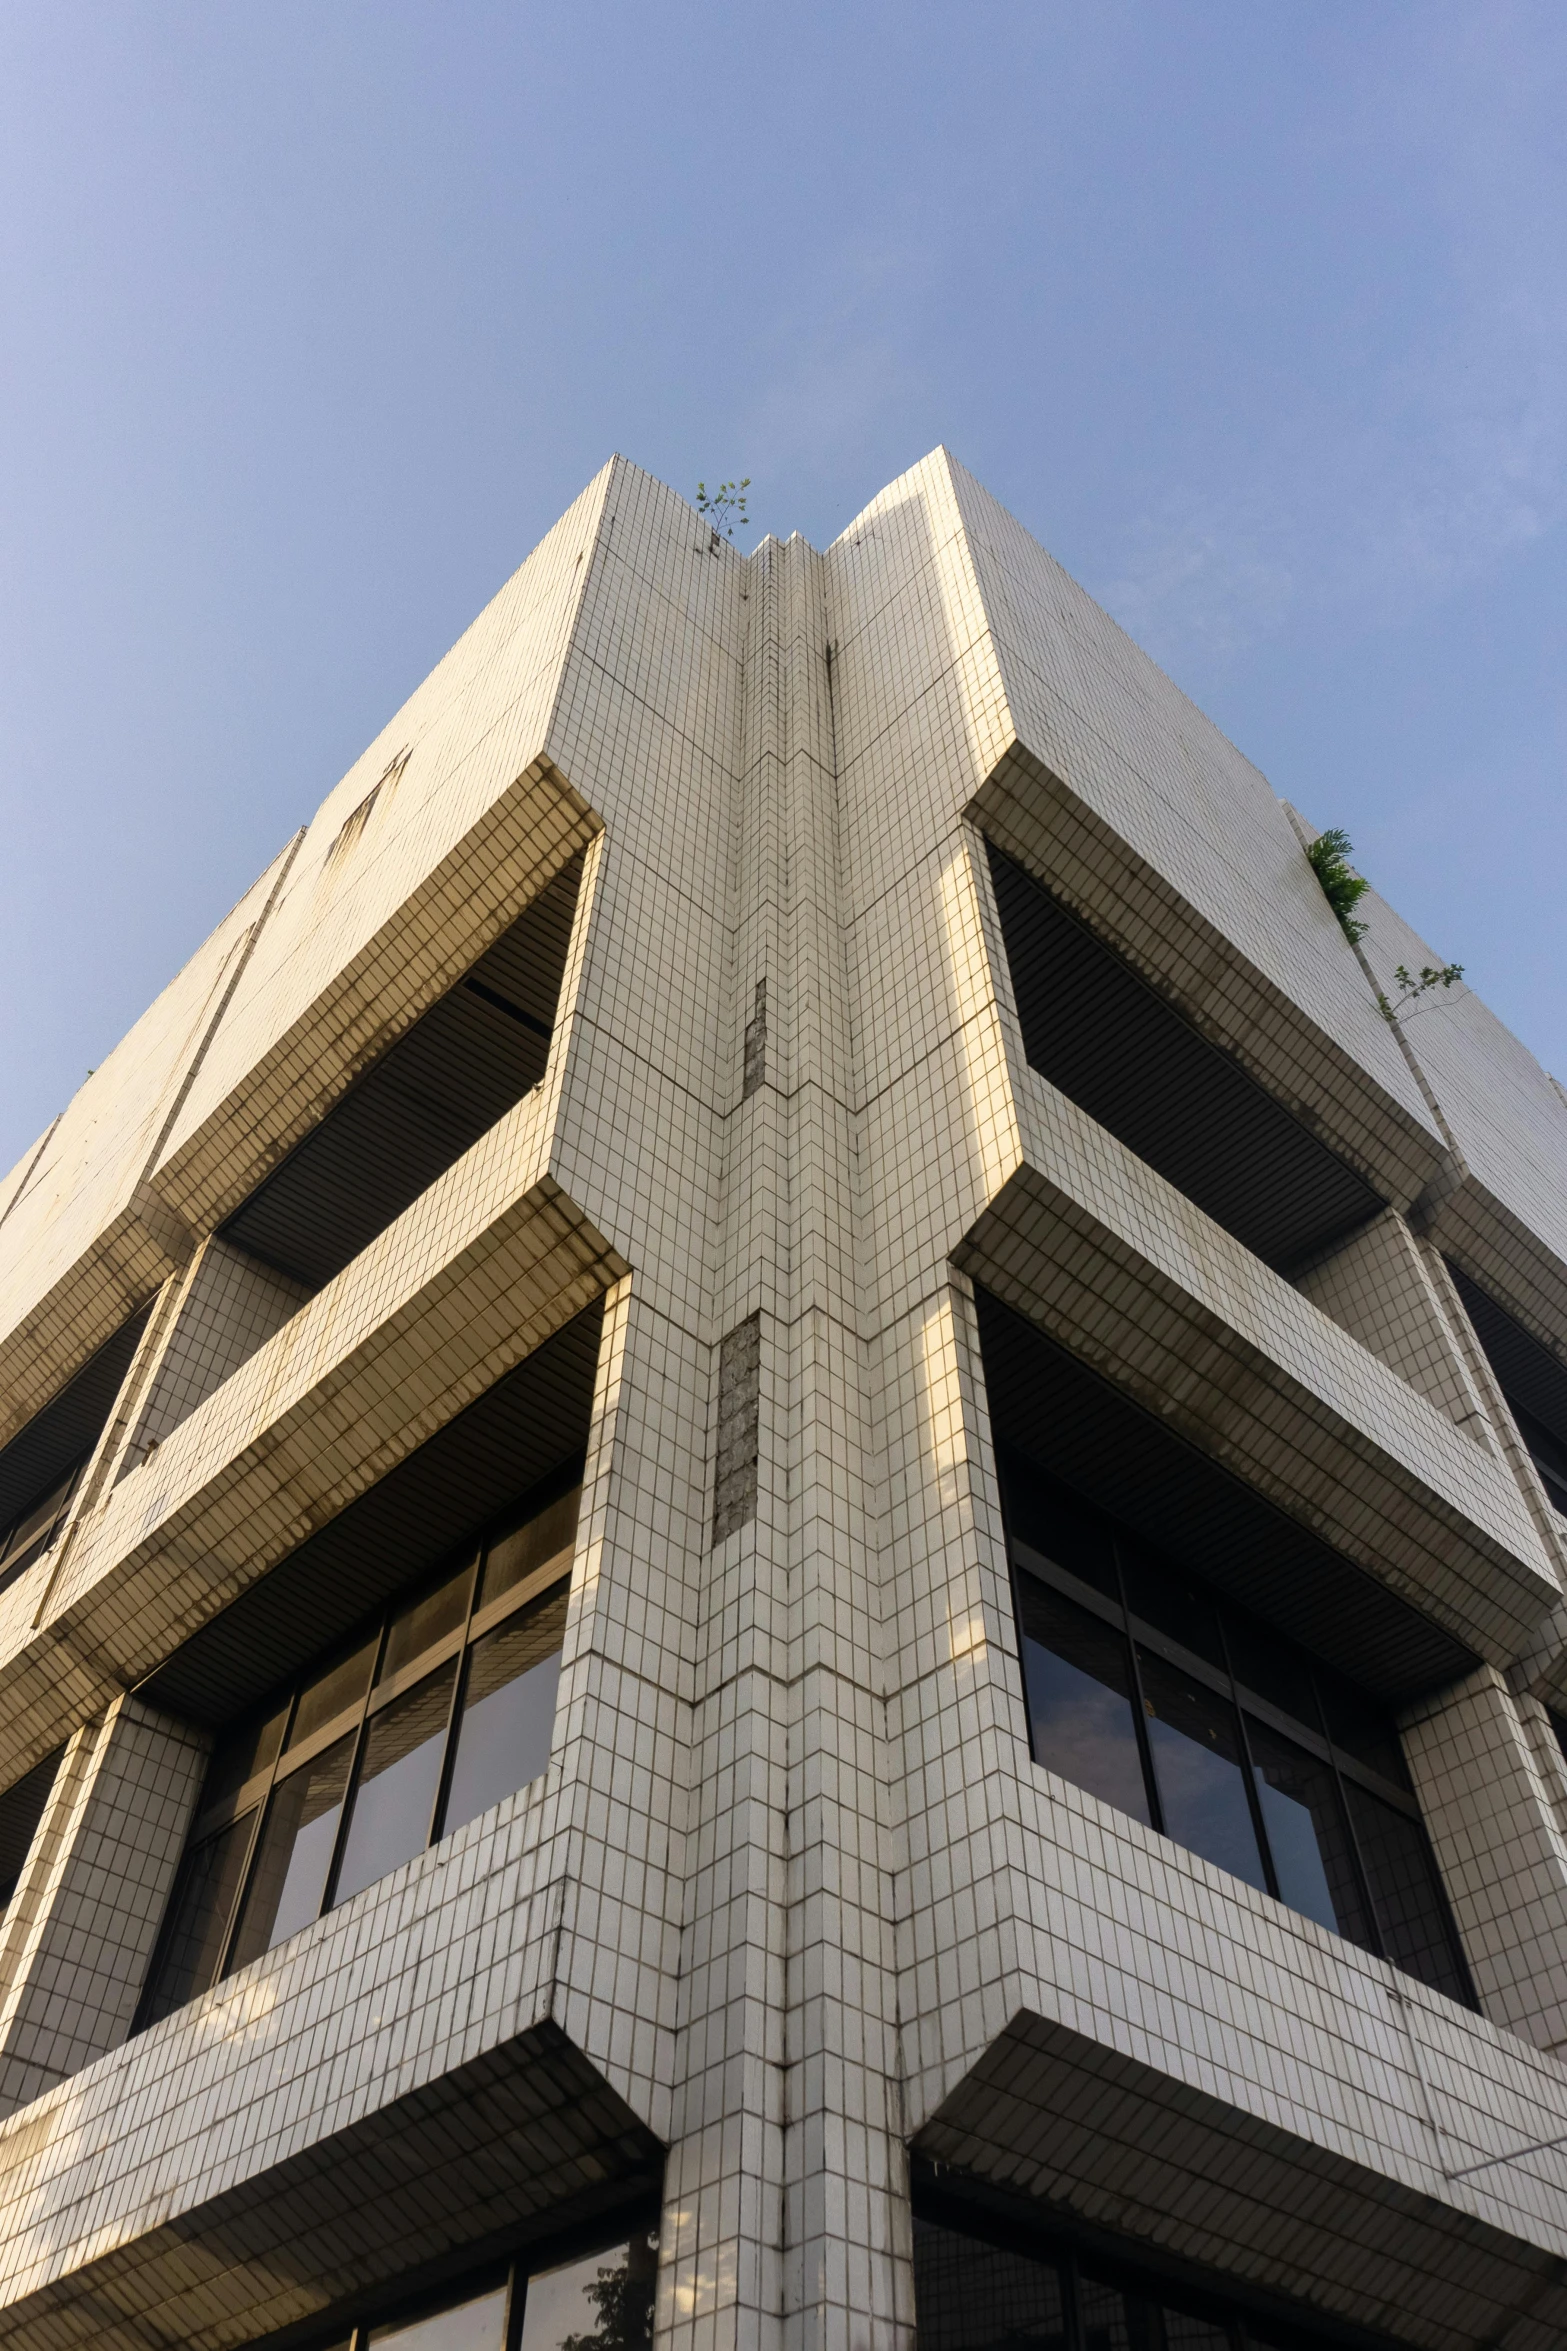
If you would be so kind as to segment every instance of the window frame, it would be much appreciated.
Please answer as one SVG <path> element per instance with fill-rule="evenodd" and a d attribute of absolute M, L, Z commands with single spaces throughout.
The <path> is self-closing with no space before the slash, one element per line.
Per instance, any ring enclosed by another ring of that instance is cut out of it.
<path fill-rule="evenodd" d="M 1083 2286 L 1107 2286 L 1131 2300 L 1154 2305 L 1160 2315 L 1193 2319 L 1227 2335 L 1229 2351 L 1406 2351 L 1400 2341 L 1346 2322 L 1236 2276 L 1215 2273 L 1146 2245 L 1135 2245 L 1111 2231 L 1027 2207 L 1019 2196 L 956 2177 L 918 2150 L 910 2163 L 910 2205 L 916 2229 L 934 2229 L 986 2250 L 1055 2272 L 1060 2295 L 1063 2351 L 1083 2351 L 1088 2331 L 1084 2325 Z M 916 2330 L 929 2314 L 919 2311 L 919 2256 L 915 2256 Z"/>
<path fill-rule="evenodd" d="M 382 2328 L 408 2325 L 459 2307 L 466 2301 L 503 2288 L 506 2296 L 502 2343 L 505 2351 L 521 2351 L 529 2283 L 566 2263 L 590 2260 L 642 2238 L 653 2259 L 655 2279 L 662 2219 L 661 2203 L 639 2195 L 628 2209 L 577 2224 L 552 2237 L 532 2238 L 512 2252 L 483 2260 L 470 2270 L 455 2269 L 436 2282 L 410 2289 L 397 2286 L 347 2297 L 356 2314 L 323 2320 L 309 2338 L 318 2351 L 377 2351 L 372 2337 Z M 269 2338 L 261 2338 L 251 2351 L 264 2351 Z"/>
<path fill-rule="evenodd" d="M 0 1531 L 0 1589 L 7 1587 L 53 1548 L 59 1537 L 77 1495 L 90 1455 L 91 1448 L 77 1457 L 52 1485 L 39 1493 Z"/>
<path fill-rule="evenodd" d="M 375 1616 L 285 1686 L 287 1694 L 270 1712 L 282 1720 L 271 1760 L 193 1817 L 139 2008 L 138 2030 L 156 1991 L 192 1855 L 250 1814 L 251 1826 L 221 1932 L 219 1959 L 207 1990 L 232 1973 L 257 1853 L 279 1787 L 345 1737 L 354 1741 L 320 1907 L 312 1925 L 333 1910 L 371 1723 L 409 1690 L 456 1658 L 444 1727 L 441 1765 L 423 1847 L 426 1852 L 441 1836 L 459 1744 L 457 1737 L 473 1652 L 489 1633 L 521 1612 L 571 1588 L 579 1529 L 549 1558 L 487 1603 L 478 1604 L 486 1563 L 497 1545 L 573 1492 L 569 1485 L 520 1518 L 514 1512 L 475 1543 L 447 1556 L 442 1566 L 385 1602 Z M 406 1607 L 463 1573 L 466 1560 L 467 1590 L 462 1619 L 385 1679 L 379 1679 L 393 1622 Z M 291 1748 L 289 1738 L 304 1695 L 331 1663 L 365 1647 L 373 1637 L 376 1650 L 363 1693 Z M 243 1719 L 269 1720 L 265 1702 Z"/>
<path fill-rule="evenodd" d="M 1242 1778 L 1269 1895 L 1292 1908 L 1280 1885 L 1262 1803 L 1248 1715 L 1301 1748 L 1332 1771 L 1339 1819 L 1371 1939 L 1364 1943 L 1336 1928 L 1342 1939 L 1396 1967 L 1346 1791 L 1349 1782 L 1417 1824 L 1425 1837 L 1423 1815 L 1413 1794 L 1346 1751 L 1332 1738 L 1316 1660 L 1284 1635 L 1271 1633 L 1307 1676 L 1318 1719 L 1315 1725 L 1302 1721 L 1239 1680 L 1232 1663 L 1225 1596 L 1191 1576 L 1213 1608 L 1224 1664 L 1221 1668 L 1134 1612 L 1128 1599 L 1122 1534 L 1111 1519 L 1095 1512 L 1108 1540 L 1117 1593 L 1114 1599 L 1007 1528 L 1007 1548 L 1017 1640 L 1017 1657 L 1032 1761 L 1042 1770 L 1055 1768 L 1038 1751 L 1027 1685 L 1025 1613 L 1021 1577 L 1031 1576 L 1111 1627 L 1125 1643 L 1130 1660 L 1136 1740 L 1152 1827 L 1169 1837 L 1149 1733 L 1139 1650 L 1145 1648 L 1229 1703 L 1235 1716 L 1243 1765 Z M 1463 1992 L 1449 1995 L 1478 2012 L 1479 2004 L 1446 1891 L 1425 1839 L 1451 1958 Z"/>

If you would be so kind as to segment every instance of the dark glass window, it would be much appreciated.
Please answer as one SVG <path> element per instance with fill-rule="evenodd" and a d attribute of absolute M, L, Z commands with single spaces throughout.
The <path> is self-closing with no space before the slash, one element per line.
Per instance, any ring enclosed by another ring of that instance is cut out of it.
<path fill-rule="evenodd" d="M 503 2284 L 426 2314 L 372 2326 L 364 2332 L 367 2346 L 385 2346 L 387 2351 L 505 2351 L 507 2339 L 507 2286 Z"/>
<path fill-rule="evenodd" d="M 137 2025 L 151 2024 L 540 1775 L 549 1761 L 579 1495 L 575 1488 L 448 1570 L 221 1740 L 210 1765 L 198 1816 L 175 1886 Z"/>
<path fill-rule="evenodd" d="M 1066 2351 L 1064 2279 L 1051 2262 L 1029 2260 L 956 2230 L 934 2226 L 917 2218 L 914 2227 L 918 2351 L 991 2351 L 991 2347 L 1016 2346 L 1018 2351 Z"/>
<path fill-rule="evenodd" d="M 1171 1663 L 1144 1644 L 1137 1645 L 1154 1774 L 1165 1832 L 1218 1866 L 1266 1888 L 1236 1709 L 1229 1697 Z"/>
<path fill-rule="evenodd" d="M 24 1871 L 46 1808 L 64 1748 L 51 1754 L 0 1795 L 0 1915 L 8 1905 Z"/>
<path fill-rule="evenodd" d="M 1507 1401 L 1551 1503 L 1559 1514 L 1567 1517 L 1567 1445 L 1556 1432 L 1509 1394 Z"/>
<path fill-rule="evenodd" d="M 166 1922 L 160 1951 L 156 2015 L 168 2013 L 211 1983 L 219 1971 L 230 1922 L 243 1878 L 258 1816 L 254 1808 L 188 1849 Z"/>
<path fill-rule="evenodd" d="M 375 1632 L 343 1658 L 312 1676 L 299 1691 L 285 1744 L 285 1752 L 290 1753 L 303 1749 L 324 1726 L 350 1713 L 358 1715 L 374 1674 L 380 1635 Z"/>
<path fill-rule="evenodd" d="M 626 2236 L 623 2218 L 620 2241 L 554 2264 L 535 2250 L 528 2260 L 503 2261 L 433 2295 L 364 2312 L 353 2322 L 338 2320 L 324 2336 L 312 2338 L 310 2351 L 567 2351 L 650 2351 L 658 2242 L 650 2228 L 639 2227 Z"/>
<path fill-rule="evenodd" d="M 1434 1866 L 1421 1824 L 1408 1808 L 1378 1797 L 1352 1777 L 1346 1776 L 1345 1789 L 1354 1833 L 1369 1884 L 1373 1915 L 1382 1949 L 1396 1965 L 1455 1998 L 1475 2004 L 1461 1957 L 1435 1881 Z"/>
<path fill-rule="evenodd" d="M 1024 1666 L 1035 1759 L 1119 1808 L 1151 1823 L 1139 1743 L 1129 1644 L 1117 1629 L 1032 1576 L 1019 1584 Z"/>
<path fill-rule="evenodd" d="M 553 1733 L 567 1598 L 558 1588 L 554 1597 L 516 1615 L 472 1645 L 461 1696 L 454 1764 L 445 1813 L 445 1828 L 454 1830 L 545 1770 Z"/>
<path fill-rule="evenodd" d="M 1042 1480 L 1013 1478 L 1006 1493 L 1024 1682 L 1034 1760 L 1454 1998 L 1476 2005 L 1392 1720 L 1377 1702 L 1105 1519 L 1095 1529 L 1082 1503 L 1063 1496 L 1057 1537 L 1052 1491 Z"/>
<path fill-rule="evenodd" d="M 1254 1715 L 1246 1716 L 1246 1727 L 1266 1835 L 1282 1900 L 1324 1926 L 1366 1946 L 1373 1938 L 1345 1821 L 1338 1780 L 1330 1761 L 1284 1736 Z"/>
<path fill-rule="evenodd" d="M 373 1715 L 367 1727 L 355 1780 L 351 1823 L 337 1877 L 336 1899 L 347 1899 L 424 1849 L 432 1835 L 458 1662 L 454 1657 Z"/>
<path fill-rule="evenodd" d="M 13 1581 L 49 1549 L 61 1529 L 85 1464 L 85 1457 L 75 1463 L 41 1496 L 30 1503 L 7 1528 L 0 1532 L 0 1584 Z"/>
<path fill-rule="evenodd" d="M 1340 2337 L 1325 2334 L 1310 2320 L 1268 2318 L 1260 2324 L 1243 2305 L 1223 2292 L 1181 2288 L 1077 2250 L 1042 2235 L 1034 2216 L 1014 2227 L 999 2226 L 995 2243 L 958 2224 L 963 2208 L 950 2196 L 921 2191 L 917 2182 L 914 2227 L 915 2332 L 919 2351 L 1310 2351 Z M 995 2226 L 994 2215 L 974 2215 L 976 2229 Z"/>
<path fill-rule="evenodd" d="M 315 1919 L 324 1908 L 354 1749 L 354 1736 L 350 1733 L 278 1782 L 268 1804 L 241 1911 L 230 1967 L 242 1966 Z"/>

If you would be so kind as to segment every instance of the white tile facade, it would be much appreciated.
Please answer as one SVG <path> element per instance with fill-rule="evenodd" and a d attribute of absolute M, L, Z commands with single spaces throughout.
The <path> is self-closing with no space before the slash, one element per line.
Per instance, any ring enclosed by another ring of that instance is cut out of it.
<path fill-rule="evenodd" d="M 1426 1070 L 1418 1019 L 1397 1030 L 1319 893 L 1293 820 L 1260 777 L 960 467 L 939 451 L 880 494 L 826 552 L 771 539 L 743 558 L 672 492 L 614 459 L 0 1191 L 0 1436 L 22 1430 L 130 1310 L 160 1300 L 67 1537 L 0 1594 L 0 1791 L 64 1745 L 51 1799 L 0 1935 L 0 2345 L 239 2348 L 507 2229 L 544 2228 L 599 2183 L 663 2166 L 659 2351 L 902 2351 L 913 2329 L 909 2150 L 1123 2238 L 1431 2351 L 1546 2351 L 1567 2322 L 1567 1784 L 1542 1697 L 1563 1669 L 1561 1539 L 1442 1263 L 1445 1250 L 1567 1361 L 1559 1096 L 1521 1049 L 1466 1013 Z M 1472 1667 L 1408 1712 L 1405 1745 L 1484 2013 L 1462 2007 L 1031 1762 L 973 1284 L 979 1281 L 1466 1652 Z M 553 1752 L 545 1776 L 145 2032 L 127 2038 L 206 1742 L 132 1693 L 221 1611 L 594 1300 L 606 1308 Z M 1383 1215 L 1285 1280 L 1027 1064 L 981 831 L 1033 872 L 1378 1189 Z M 546 1077 L 313 1297 L 242 1258 L 215 1229 L 366 1066 L 585 848 L 584 875 Z"/>

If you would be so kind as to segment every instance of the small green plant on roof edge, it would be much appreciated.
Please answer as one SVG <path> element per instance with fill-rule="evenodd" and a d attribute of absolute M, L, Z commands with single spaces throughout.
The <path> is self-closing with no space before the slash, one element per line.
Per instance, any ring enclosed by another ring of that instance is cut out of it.
<path fill-rule="evenodd" d="M 1382 992 L 1378 991 L 1378 1004 L 1385 1018 L 1391 1021 L 1414 1000 L 1437 988 L 1448 989 L 1463 976 L 1464 967 L 1456 962 L 1437 967 L 1424 966 L 1415 977 L 1403 963 L 1396 967 L 1393 975 L 1400 991 L 1395 1003 Z"/>
<path fill-rule="evenodd" d="M 751 476 L 738 481 L 721 482 L 713 494 L 706 493 L 705 483 L 698 482 L 696 503 L 698 511 L 708 520 L 715 544 L 720 536 L 732 541 L 736 528 L 744 529 L 750 527 L 746 509 L 747 502 L 744 494 L 750 485 Z"/>
<path fill-rule="evenodd" d="M 1370 926 L 1354 917 L 1354 909 L 1370 886 L 1369 882 L 1351 871 L 1347 862 L 1352 846 L 1348 834 L 1341 829 L 1335 828 L 1320 833 L 1305 852 L 1325 895 L 1349 941 L 1356 945 Z"/>
<path fill-rule="evenodd" d="M 1356 917 L 1353 911 L 1371 884 L 1351 871 L 1347 862 L 1353 848 L 1349 836 L 1340 827 L 1320 833 L 1305 852 L 1327 899 L 1351 944 L 1358 944 L 1370 926 Z M 1395 967 L 1394 977 L 1399 993 L 1395 1001 L 1379 990 L 1376 997 L 1382 1014 L 1390 1023 L 1415 1000 L 1438 988 L 1446 990 L 1463 977 L 1464 966 L 1455 962 L 1439 966 L 1423 966 L 1416 976 L 1403 963 Z"/>

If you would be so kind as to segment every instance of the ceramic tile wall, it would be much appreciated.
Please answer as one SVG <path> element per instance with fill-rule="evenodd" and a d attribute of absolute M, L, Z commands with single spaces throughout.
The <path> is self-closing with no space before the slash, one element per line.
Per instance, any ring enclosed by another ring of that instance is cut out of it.
<path fill-rule="evenodd" d="M 1504 1676 L 1558 1596 L 1556 1559 L 1424 1244 L 1393 1218 L 1291 1289 L 1025 1067 L 973 814 L 1002 816 L 1161 952 L 1218 1034 L 1252 1028 L 1265 1082 L 1325 1102 L 1407 1201 L 1441 1165 L 1442 1133 L 1262 780 L 941 452 L 884 491 L 824 556 L 793 539 L 740 557 L 670 491 L 616 459 L 322 807 L 170 1132 L 158 1179 L 199 1239 L 234 1185 L 563 853 L 591 842 L 547 1079 L 338 1278 L 267 1334 L 215 1252 L 161 1327 L 144 1426 L 168 1416 L 157 1450 L 93 1500 L 62 1563 L 0 1595 L 0 1778 L 76 1733 L 6 1951 L 32 2062 L 68 2074 L 0 2127 L 0 2341 L 227 2346 L 321 2306 L 328 2276 L 390 2276 L 398 2246 L 343 2210 L 309 2277 L 261 2253 L 263 2212 L 364 2142 L 403 2162 L 452 2088 L 503 2062 L 541 2084 L 574 2051 L 551 2127 L 575 2148 L 595 2097 L 668 2148 L 658 2326 L 668 2351 L 904 2345 L 911 2321 L 906 2141 L 946 2128 L 1002 2170 L 962 2102 L 997 2050 L 1018 2049 L 1011 2176 L 1028 2184 L 1050 2111 L 1022 2059 L 1053 2034 L 1160 2116 L 1204 2116 L 1200 2227 L 1148 2140 L 1107 2130 L 1041 2190 L 1102 2220 L 1114 2202 L 1153 2240 L 1183 2228 L 1211 2260 L 1373 2324 L 1406 2258 L 1329 2231 L 1263 2240 L 1238 2151 L 1265 2141 L 1283 2179 L 1363 2181 L 1516 2269 L 1567 2254 L 1567 2174 L 1522 2147 L 1567 2132 L 1556 1991 L 1567 1950 L 1561 1807 L 1535 1701 Z M 1410 1749 L 1488 2015 L 1475 2017 L 1031 1763 L 966 1250 L 989 1250 L 1027 1302 L 1083 1296 L 1083 1350 L 1153 1382 L 1265 1487 L 1293 1446 L 1295 1499 L 1495 1652 L 1495 1666 L 1410 1719 Z M 545 1777 L 141 2037 L 119 2044 L 197 1751 L 115 1694 L 584 1301 L 607 1309 L 553 1753 Z M 83 1930 L 122 1956 L 48 2009 L 42 1953 Z M 714 1530 L 723 1430 L 749 1459 Z M 532 2122 L 506 2142 L 531 2183 L 549 2168 Z M 1463 2340 L 1432 2306 L 1412 2338 L 1445 2351 Z M 479 2201 L 456 2191 L 448 2226 L 478 2228 Z M 69 1835 L 93 1786 L 105 1825 Z"/>
<path fill-rule="evenodd" d="M 1567 1985 L 1560 1962 L 1567 1947 L 1567 1850 L 1552 1788 L 1544 1777 L 1516 1698 L 1495 1668 L 1485 1668 L 1457 1688 L 1421 1705 L 1404 1722 L 1404 1749 L 1487 2015 L 1553 2053 L 1567 2047 Z"/>
<path fill-rule="evenodd" d="M 0 1924 L 0 2113 L 22 2107 L 124 2040 L 161 1921 L 205 1764 L 207 1741 L 127 1695 L 75 1734 L 62 1761 L 24 1874 Z"/>
<path fill-rule="evenodd" d="M 185 1281 L 177 1320 L 124 1453 L 120 1475 L 136 1466 L 309 1300 L 309 1288 L 212 1235 L 206 1240 Z"/>
<path fill-rule="evenodd" d="M 1450 943 L 1446 953 L 1430 946 L 1373 890 L 1361 904 L 1369 927 L 1361 947 L 1374 979 L 1395 1008 L 1398 1028 L 1428 1086 L 1468 1176 L 1463 1193 L 1479 1192 L 1479 1202 L 1453 1199 L 1439 1211 L 1470 1244 L 1461 1254 L 1484 1253 L 1474 1272 L 1486 1287 L 1517 1286 L 1526 1317 L 1560 1354 L 1567 1354 L 1567 1209 L 1560 1172 L 1567 1149 L 1567 1102 L 1555 1080 L 1462 979 L 1409 999 L 1401 991 L 1394 968 L 1402 964 L 1415 975 L 1462 953 L 1462 941 Z"/>
<path fill-rule="evenodd" d="M 1489 1450 L 1497 1450 L 1497 1442 L 1434 1285 L 1429 1266 L 1405 1220 L 1391 1210 L 1293 1275 L 1296 1288 L 1447 1414 L 1453 1422 Z"/>

